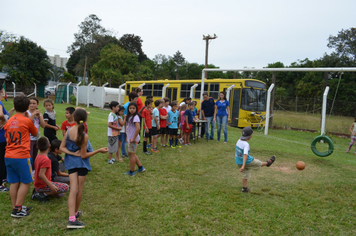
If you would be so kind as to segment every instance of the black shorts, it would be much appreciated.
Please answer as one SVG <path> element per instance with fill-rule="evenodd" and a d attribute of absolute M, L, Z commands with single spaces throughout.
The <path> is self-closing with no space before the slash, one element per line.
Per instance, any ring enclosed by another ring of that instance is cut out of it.
<path fill-rule="evenodd" d="M 68 173 L 69 175 L 73 173 L 78 172 L 78 176 L 86 176 L 88 173 L 88 169 L 84 168 L 76 168 L 68 170 Z"/>
<path fill-rule="evenodd" d="M 162 128 L 162 126 L 159 131 L 158 129 L 158 134 L 166 134 L 167 130 L 167 128 L 166 127 Z"/>
<path fill-rule="evenodd" d="M 151 130 L 150 128 L 148 133 L 145 132 L 145 129 L 143 129 L 145 139 L 146 138 L 150 138 L 151 137 L 152 129 Z"/>
<path fill-rule="evenodd" d="M 151 131 L 151 135 L 152 137 L 157 136 L 158 132 L 157 134 L 157 127 L 152 127 Z"/>
<path fill-rule="evenodd" d="M 169 134 L 175 136 L 179 135 L 178 134 L 178 129 L 169 129 Z"/>

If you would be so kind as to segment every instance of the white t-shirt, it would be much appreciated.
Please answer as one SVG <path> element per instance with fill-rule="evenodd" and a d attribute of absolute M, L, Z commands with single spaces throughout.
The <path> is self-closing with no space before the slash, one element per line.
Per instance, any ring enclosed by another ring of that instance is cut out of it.
<path fill-rule="evenodd" d="M 38 133 L 37 136 L 32 136 L 32 134 L 30 134 L 30 140 L 33 141 L 37 141 L 40 136 L 40 130 L 39 126 L 40 128 L 39 117 L 38 119 L 37 117 L 33 119 L 34 126 L 38 129 Z M 27 112 L 29 115 L 30 117 L 32 114 L 28 109 L 27 111 Z"/>
<path fill-rule="evenodd" d="M 251 163 L 253 161 L 253 157 L 252 157 L 249 155 L 250 149 L 249 143 L 247 141 L 241 140 L 239 139 L 236 144 L 235 153 L 235 159 L 236 163 L 242 165 L 243 163 L 243 155 L 247 154 L 248 155 L 246 163 L 247 164 Z"/>
<path fill-rule="evenodd" d="M 167 112 L 168 115 L 168 112 L 172 110 L 171 106 L 169 104 L 168 107 L 163 107 Z"/>
<path fill-rule="evenodd" d="M 138 115 L 134 116 L 136 117 L 130 117 L 128 121 L 127 120 L 126 131 L 127 137 L 127 141 L 131 141 L 129 140 L 135 138 L 133 137 L 136 131 L 136 127 L 135 123 L 140 123 L 140 119 Z M 139 133 L 136 137 L 135 141 L 138 142 L 140 141 L 140 135 Z M 131 121 L 133 122 L 130 122 Z"/>
<path fill-rule="evenodd" d="M 118 122 L 118 116 L 112 112 L 111 111 L 108 117 L 108 123 L 112 122 L 114 127 L 119 127 Z M 108 128 L 108 136 L 115 136 L 119 135 L 119 131 L 113 129 L 109 127 Z"/>

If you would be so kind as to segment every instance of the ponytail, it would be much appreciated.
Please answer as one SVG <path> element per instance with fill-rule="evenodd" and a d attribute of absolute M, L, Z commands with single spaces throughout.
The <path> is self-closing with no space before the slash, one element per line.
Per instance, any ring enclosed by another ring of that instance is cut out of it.
<path fill-rule="evenodd" d="M 84 133 L 84 122 L 81 120 L 79 123 L 78 130 L 78 134 L 76 142 L 76 144 L 79 148 L 80 147 L 83 145 L 84 141 L 85 134 Z"/>
<path fill-rule="evenodd" d="M 74 121 L 77 123 L 78 123 L 78 134 L 76 142 L 76 144 L 79 148 L 80 147 L 83 145 L 84 141 L 85 134 L 84 133 L 84 122 L 86 122 L 87 118 L 87 112 L 83 109 L 76 109 L 73 114 Z"/>

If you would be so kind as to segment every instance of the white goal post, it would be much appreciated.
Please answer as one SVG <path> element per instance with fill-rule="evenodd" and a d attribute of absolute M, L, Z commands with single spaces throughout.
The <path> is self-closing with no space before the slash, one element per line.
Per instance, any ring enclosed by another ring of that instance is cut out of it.
<path fill-rule="evenodd" d="M 202 71 L 201 84 L 201 89 L 200 98 L 203 102 L 204 84 L 205 72 L 225 72 L 229 71 L 234 72 L 241 72 L 245 71 L 252 72 L 356 72 L 356 67 L 335 67 L 333 68 L 258 68 L 249 68 L 227 69 L 203 69 Z M 325 132 L 325 125 L 326 109 L 323 109 L 322 116 L 321 128 L 322 132 Z M 265 135 L 269 134 L 268 133 L 268 127 L 266 124 L 265 131 Z M 323 96 L 323 104 L 325 103 L 326 104 L 326 96 Z M 270 119 L 269 118 L 269 108 L 266 115 L 266 118 Z M 201 129 L 199 126 L 199 134 L 201 133 Z M 202 116 L 200 112 L 199 119 L 200 117 L 201 120 Z"/>

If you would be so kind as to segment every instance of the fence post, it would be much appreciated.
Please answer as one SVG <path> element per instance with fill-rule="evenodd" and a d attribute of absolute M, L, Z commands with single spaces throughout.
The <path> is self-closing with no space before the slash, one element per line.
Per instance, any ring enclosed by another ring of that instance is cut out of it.
<path fill-rule="evenodd" d="M 313 110 L 313 115 L 315 111 L 315 110 L 316 96 L 314 96 Z"/>
<path fill-rule="evenodd" d="M 298 96 L 296 95 L 295 108 L 295 112 L 297 112 L 297 108 L 298 100 Z"/>
<path fill-rule="evenodd" d="M 273 112 L 274 108 L 275 92 L 275 88 L 274 88 L 276 84 L 276 72 L 272 72 L 272 84 L 274 85 L 272 89 L 271 94 L 270 109 L 269 128 L 272 128 L 273 126 Z"/>

